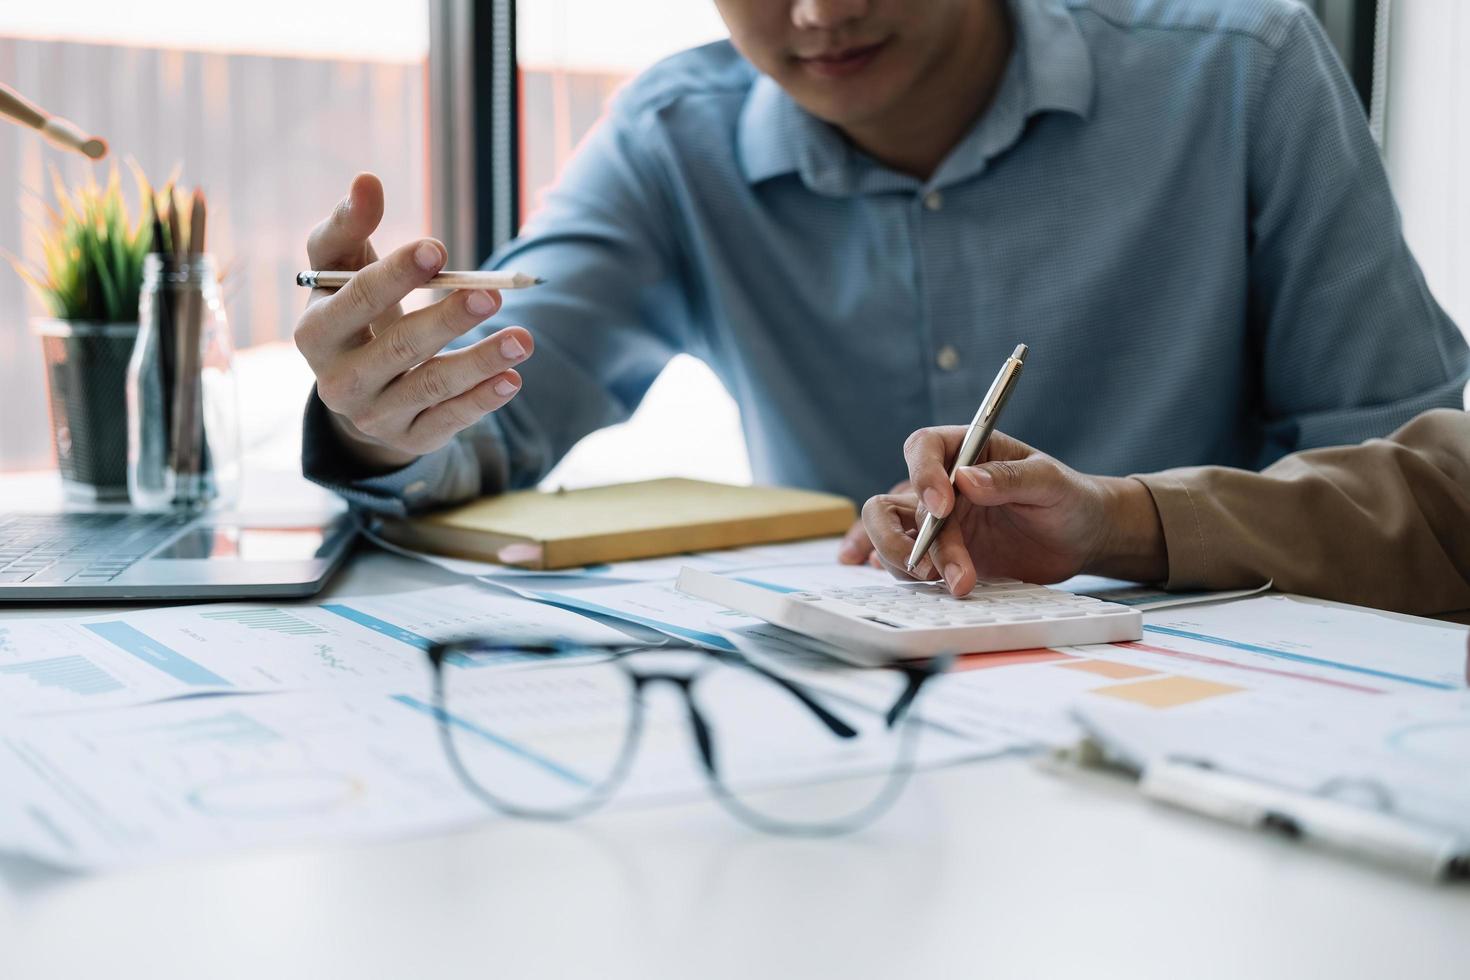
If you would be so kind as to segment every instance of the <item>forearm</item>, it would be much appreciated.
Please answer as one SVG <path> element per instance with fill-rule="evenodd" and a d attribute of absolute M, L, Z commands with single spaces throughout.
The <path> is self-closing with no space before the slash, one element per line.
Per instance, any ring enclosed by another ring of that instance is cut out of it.
<path fill-rule="evenodd" d="M 1158 511 L 1168 557 L 1167 587 L 1174 589 L 1247 587 L 1271 580 L 1278 589 L 1417 614 L 1435 614 L 1470 609 L 1470 419 L 1462 412 L 1443 411 L 1424 415 L 1386 440 L 1296 454 L 1259 473 L 1216 467 L 1184 469 L 1137 477 L 1149 490 Z"/>

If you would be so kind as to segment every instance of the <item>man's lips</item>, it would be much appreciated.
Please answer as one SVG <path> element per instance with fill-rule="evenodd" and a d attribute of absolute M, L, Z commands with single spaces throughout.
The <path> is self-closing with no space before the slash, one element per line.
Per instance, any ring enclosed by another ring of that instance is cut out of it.
<path fill-rule="evenodd" d="M 806 70 L 820 77 L 840 77 L 853 74 L 864 69 L 888 43 L 888 38 L 872 44 L 850 47 L 834 51 L 805 56 L 797 56 L 798 63 Z"/>

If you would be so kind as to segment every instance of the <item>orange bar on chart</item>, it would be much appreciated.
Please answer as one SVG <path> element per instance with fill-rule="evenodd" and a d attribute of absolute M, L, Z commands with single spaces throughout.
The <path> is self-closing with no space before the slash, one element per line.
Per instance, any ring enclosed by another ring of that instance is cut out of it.
<path fill-rule="evenodd" d="M 1158 671 L 1134 665 L 1104 660 L 1077 660 L 1079 661 L 1056 664 L 1060 667 L 1091 673 L 1117 680 L 1129 680 L 1158 674 Z"/>
<path fill-rule="evenodd" d="M 1091 693 L 1132 701 L 1155 708 L 1169 708 L 1245 689 L 1240 687 L 1206 680 L 1179 676 L 1166 676 L 1157 679 L 1109 686 L 1096 689 Z"/>
<path fill-rule="evenodd" d="M 965 671 L 1023 664 L 1040 663 L 1051 661 L 1069 661 L 1078 659 L 1072 655 L 1045 648 L 1034 648 L 1022 650 L 993 653 L 976 653 L 966 654 L 956 657 L 952 671 Z"/>

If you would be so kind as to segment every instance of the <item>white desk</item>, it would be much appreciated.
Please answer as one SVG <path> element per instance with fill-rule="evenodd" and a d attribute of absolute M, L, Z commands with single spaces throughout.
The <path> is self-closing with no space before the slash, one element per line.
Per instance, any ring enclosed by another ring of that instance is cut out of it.
<path fill-rule="evenodd" d="M 101 877 L 65 877 L 12 863 L 0 865 L 0 978 L 226 978 L 755 977 L 759 978 L 976 977 L 1470 977 L 1470 887 L 1433 886 L 1150 805 L 1107 776 L 1053 776 L 1011 759 L 920 774 L 892 813 L 860 835 L 829 841 L 791 841 L 750 832 L 708 801 L 645 810 L 617 810 L 562 826 L 494 819 L 472 832 L 387 845 L 260 852 Z M 370 551 L 359 556 L 329 591 L 341 595 L 427 587 L 455 580 L 436 568 Z"/>

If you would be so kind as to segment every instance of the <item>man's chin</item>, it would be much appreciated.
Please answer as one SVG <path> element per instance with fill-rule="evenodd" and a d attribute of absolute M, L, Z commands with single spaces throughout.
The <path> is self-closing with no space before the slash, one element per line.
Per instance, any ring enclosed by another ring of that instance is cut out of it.
<path fill-rule="evenodd" d="M 787 90 L 796 103 L 809 114 L 829 124 L 842 129 L 860 128 L 871 121 L 882 117 L 892 99 L 884 96 L 888 93 L 870 95 L 855 91 L 844 92 L 816 91 L 808 89 Z"/>

